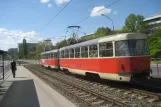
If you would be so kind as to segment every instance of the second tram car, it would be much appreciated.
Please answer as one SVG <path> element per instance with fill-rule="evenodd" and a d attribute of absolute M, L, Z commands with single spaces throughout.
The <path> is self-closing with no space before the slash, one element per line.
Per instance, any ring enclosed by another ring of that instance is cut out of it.
<path fill-rule="evenodd" d="M 41 57 L 40 64 L 44 66 L 44 67 L 53 68 L 58 68 L 59 70 L 59 50 L 51 50 L 53 51 L 49 51 L 41 53 Z"/>
<path fill-rule="evenodd" d="M 117 81 L 124 81 L 128 82 L 131 80 L 132 76 L 141 76 L 148 77 L 150 74 L 150 57 L 148 47 L 146 43 L 146 35 L 138 33 L 124 33 L 122 34 L 116 34 L 109 36 L 107 36 L 100 38 L 79 43 L 61 48 L 60 50 L 59 48 L 59 63 L 60 69 L 65 70 L 67 70 L 72 73 L 89 76 L 99 76 L 100 78 L 112 80 Z"/>

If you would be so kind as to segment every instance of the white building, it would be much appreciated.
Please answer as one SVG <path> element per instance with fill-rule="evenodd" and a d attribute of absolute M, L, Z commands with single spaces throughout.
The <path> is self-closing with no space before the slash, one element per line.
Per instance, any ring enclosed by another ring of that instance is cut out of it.
<path fill-rule="evenodd" d="M 145 23 L 146 21 L 148 25 L 148 34 L 154 33 L 160 26 L 161 28 L 161 13 L 153 15 L 152 16 L 144 19 Z"/>

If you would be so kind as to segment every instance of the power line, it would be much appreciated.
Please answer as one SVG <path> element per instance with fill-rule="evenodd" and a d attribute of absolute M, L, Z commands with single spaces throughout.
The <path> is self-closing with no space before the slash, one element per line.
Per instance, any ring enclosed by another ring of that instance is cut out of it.
<path fill-rule="evenodd" d="M 74 24 L 75 25 L 76 25 L 88 19 L 89 18 L 91 17 L 89 16 L 86 17 L 80 21 Z M 112 3 L 104 7 L 106 8 L 118 2 L 120 0 L 117 0 Z M 94 13 L 97 13 L 103 10 L 104 10 L 104 8 L 100 10 Z"/>
<path fill-rule="evenodd" d="M 70 0 L 70 2 L 68 2 L 68 4 L 63 7 L 51 20 L 40 30 L 42 31 L 55 19 L 66 7 L 74 0 Z"/>
<path fill-rule="evenodd" d="M 77 30 L 73 28 L 73 30 L 77 31 L 78 32 L 82 33 L 86 35 L 86 33 L 82 31 L 78 30 Z"/>

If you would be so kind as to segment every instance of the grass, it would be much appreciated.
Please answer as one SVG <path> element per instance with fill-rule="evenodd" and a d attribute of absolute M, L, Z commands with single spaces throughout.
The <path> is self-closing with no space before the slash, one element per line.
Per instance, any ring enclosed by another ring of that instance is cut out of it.
<path fill-rule="evenodd" d="M 156 60 L 158 61 L 151 60 L 152 65 L 153 64 L 158 64 L 156 63 L 161 64 L 161 60 Z"/>

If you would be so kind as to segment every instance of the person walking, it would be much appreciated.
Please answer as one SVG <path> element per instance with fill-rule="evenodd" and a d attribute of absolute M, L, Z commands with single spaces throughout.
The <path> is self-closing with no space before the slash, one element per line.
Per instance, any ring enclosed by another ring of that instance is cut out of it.
<path fill-rule="evenodd" d="M 14 79 L 15 77 L 15 73 L 17 69 L 15 60 L 14 59 L 11 63 L 11 68 L 13 76 Z"/>

